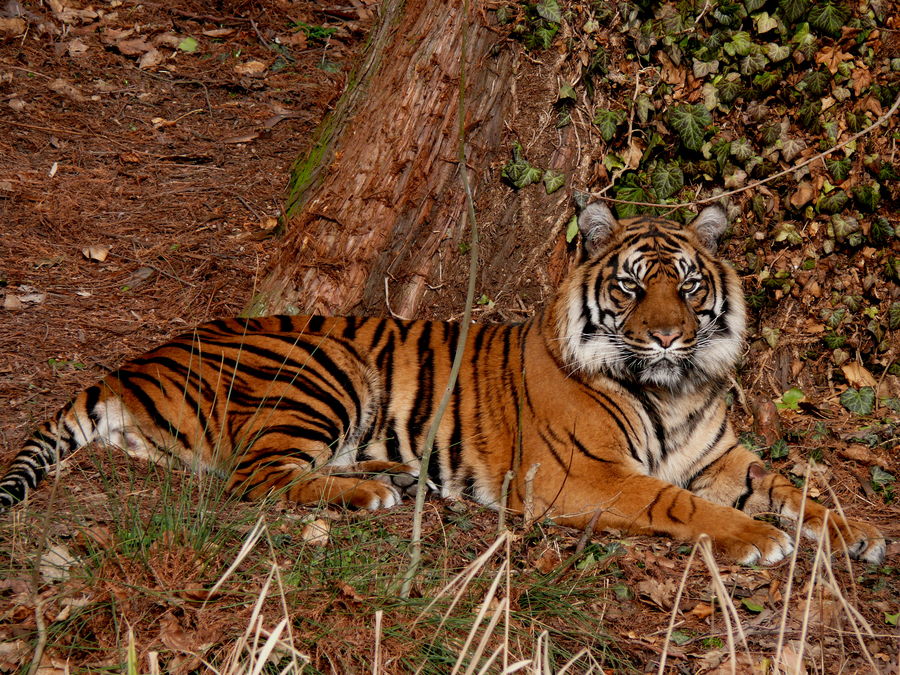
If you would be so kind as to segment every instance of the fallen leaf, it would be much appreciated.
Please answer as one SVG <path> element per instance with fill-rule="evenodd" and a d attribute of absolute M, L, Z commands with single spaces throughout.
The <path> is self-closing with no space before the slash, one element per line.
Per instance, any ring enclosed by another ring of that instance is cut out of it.
<path fill-rule="evenodd" d="M 15 311 L 20 310 L 24 307 L 23 303 L 18 299 L 18 297 L 8 292 L 5 297 L 3 306 L 5 310 L 11 311 Z"/>
<path fill-rule="evenodd" d="M 714 610 L 710 604 L 702 603 L 698 603 L 690 612 L 690 614 L 695 616 L 700 619 L 704 619 L 708 617 L 713 614 Z"/>
<path fill-rule="evenodd" d="M 811 183 L 807 181 L 803 181 L 797 186 L 797 190 L 793 192 L 789 199 L 790 203 L 796 210 L 810 202 L 814 199 L 816 193 L 815 189 Z"/>
<path fill-rule="evenodd" d="M 23 100 L 18 98 L 14 98 L 9 101 L 8 105 L 14 112 L 19 113 L 23 111 L 26 106 L 26 102 Z"/>
<path fill-rule="evenodd" d="M 66 546 L 58 543 L 57 545 L 51 546 L 49 550 L 40 557 L 39 565 L 39 569 L 41 576 L 46 582 L 51 583 L 58 581 L 65 581 L 70 577 L 69 568 L 76 564 L 77 561 Z"/>
<path fill-rule="evenodd" d="M 83 254 L 87 259 L 102 262 L 106 260 L 111 249 L 107 246 L 99 245 L 92 245 L 82 249 Z"/>
<path fill-rule="evenodd" d="M 328 544 L 330 539 L 330 530 L 331 526 L 330 522 L 322 519 L 315 519 L 305 525 L 301 533 L 301 539 L 310 545 L 315 546 L 324 546 Z"/>
<path fill-rule="evenodd" d="M 26 32 L 27 26 L 25 20 L 19 17 L 12 18 L 0 18 L 0 36 L 7 37 L 13 37 L 21 35 Z"/>
<path fill-rule="evenodd" d="M 267 64 L 257 60 L 253 60 L 245 63 L 237 64 L 234 68 L 235 72 L 240 75 L 245 75 L 255 77 L 261 77 L 267 69 Z"/>
<path fill-rule="evenodd" d="M 853 56 L 840 50 L 838 46 L 827 46 L 815 55 L 815 61 L 820 64 L 825 65 L 829 72 L 833 75 L 837 73 L 838 67 L 841 62 L 853 59 Z M 822 108 L 825 109 L 824 103 Z"/>
<path fill-rule="evenodd" d="M 649 599 L 654 604 L 663 609 L 667 610 L 672 607 L 672 603 L 676 590 L 676 585 L 674 579 L 668 578 L 662 581 L 648 578 L 637 584 L 636 588 L 639 595 Z"/>
<path fill-rule="evenodd" d="M 851 78 L 855 95 L 858 97 L 861 93 L 869 88 L 873 80 L 872 75 L 868 68 L 858 67 L 851 72 Z"/>
<path fill-rule="evenodd" d="M 76 86 L 68 82 L 62 78 L 58 78 L 53 80 L 47 85 L 50 90 L 67 97 L 77 102 L 82 102 L 86 100 L 86 98 Z"/>
<path fill-rule="evenodd" d="M 871 451 L 868 447 L 860 444 L 852 444 L 845 448 L 838 448 L 838 455 L 843 458 L 867 465 L 876 465 L 879 460 Z"/>
<path fill-rule="evenodd" d="M 90 48 L 83 41 L 76 37 L 67 44 L 67 52 L 70 57 L 77 57 L 82 55 Z"/>
<path fill-rule="evenodd" d="M 873 375 L 863 366 L 857 362 L 853 361 L 841 366 L 841 370 L 850 385 L 855 388 L 866 387 L 876 388 L 877 382 Z"/>
<path fill-rule="evenodd" d="M 144 70 L 153 68 L 160 64 L 165 58 L 161 52 L 155 48 L 152 48 L 141 56 L 138 62 L 138 68 Z"/>
<path fill-rule="evenodd" d="M 231 28 L 223 28 L 221 29 L 214 29 L 203 31 L 202 35 L 209 37 L 218 38 L 226 37 L 231 35 L 235 33 L 235 29 Z"/>
<path fill-rule="evenodd" d="M 137 56 L 148 52 L 155 48 L 142 37 L 129 39 L 117 42 L 115 46 L 121 54 L 128 56 Z"/>

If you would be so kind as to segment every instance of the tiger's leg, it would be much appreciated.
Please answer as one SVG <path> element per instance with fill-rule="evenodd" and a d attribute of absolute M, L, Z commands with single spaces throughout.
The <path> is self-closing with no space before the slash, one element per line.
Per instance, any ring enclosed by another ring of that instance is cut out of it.
<path fill-rule="evenodd" d="M 822 536 L 827 515 L 829 541 L 834 551 L 846 548 L 852 558 L 878 564 L 883 560 L 886 549 L 885 540 L 876 528 L 866 523 L 847 519 L 810 499 L 804 500 L 802 491 L 798 489 L 784 476 L 766 471 L 758 457 L 738 443 L 691 480 L 687 487 L 694 493 L 718 504 L 727 504 L 748 514 L 771 513 L 795 521 L 803 510 L 802 534 L 817 539 Z"/>
<path fill-rule="evenodd" d="M 694 541 L 704 534 L 711 538 L 715 546 L 731 559 L 746 565 L 758 563 L 770 565 L 779 562 L 793 551 L 793 541 L 787 534 L 775 527 L 730 507 L 714 503 L 666 481 L 641 473 L 607 465 L 601 483 L 588 471 L 578 473 L 570 472 L 561 490 L 552 480 L 545 482 L 550 491 L 542 491 L 535 505 L 552 511 L 558 523 L 584 529 L 598 511 L 596 527 L 600 529 L 618 529 L 641 534 L 666 534 L 677 539 Z"/>
<path fill-rule="evenodd" d="M 345 466 L 316 466 L 330 460 L 332 452 L 328 444 L 295 436 L 283 426 L 257 432 L 253 445 L 237 459 L 227 486 L 230 491 L 252 499 L 261 499 L 272 493 L 282 493 L 285 498 L 301 504 L 314 504 L 325 503 L 370 510 L 392 507 L 399 503 L 405 490 L 414 483 L 418 468 L 392 462 L 362 462 Z"/>

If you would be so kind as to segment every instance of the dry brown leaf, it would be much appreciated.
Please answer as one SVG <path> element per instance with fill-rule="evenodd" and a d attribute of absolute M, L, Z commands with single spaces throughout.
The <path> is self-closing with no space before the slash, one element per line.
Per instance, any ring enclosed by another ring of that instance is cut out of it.
<path fill-rule="evenodd" d="M 102 262 L 106 260 L 110 252 L 110 247 L 101 245 L 92 245 L 82 249 L 82 253 L 87 259 Z"/>
<path fill-rule="evenodd" d="M 330 539 L 330 534 L 331 522 L 321 519 L 315 519 L 304 526 L 301 532 L 301 539 L 308 544 L 314 546 L 324 546 L 328 544 Z"/>
<path fill-rule="evenodd" d="M 869 88 L 873 79 L 872 75 L 868 68 L 862 67 L 856 67 L 851 73 L 851 79 L 853 86 L 854 93 L 858 97 L 861 93 Z"/>
<path fill-rule="evenodd" d="M 202 35 L 209 37 L 217 38 L 221 38 L 229 36 L 235 33 L 235 28 L 222 28 L 220 29 L 214 29 L 203 31 Z"/>
<path fill-rule="evenodd" d="M 154 68 L 160 64 L 165 58 L 161 52 L 155 48 L 152 48 L 142 55 L 138 63 L 138 68 L 144 70 Z"/>
<path fill-rule="evenodd" d="M 68 82 L 62 78 L 58 78 L 51 81 L 47 86 L 53 91 L 77 102 L 82 102 L 86 100 L 86 98 L 76 86 Z"/>
<path fill-rule="evenodd" d="M 792 206 L 796 209 L 798 209 L 812 201 L 816 194 L 816 190 L 811 183 L 807 181 L 803 181 L 797 186 L 797 190 L 790 196 L 789 201 Z"/>
<path fill-rule="evenodd" d="M 261 77 L 267 69 L 267 65 L 261 61 L 255 60 L 244 63 L 238 64 L 234 67 L 234 71 L 238 74 L 254 77 Z"/>
<path fill-rule="evenodd" d="M 871 451 L 868 447 L 860 444 L 852 444 L 845 448 L 839 448 L 837 452 L 840 457 L 854 461 L 866 465 L 873 465 L 878 464 L 879 460 Z"/>
<path fill-rule="evenodd" d="M 279 38 L 281 43 L 297 49 L 302 49 L 306 47 L 308 39 L 305 33 L 298 31 L 287 36 Z"/>
<path fill-rule="evenodd" d="M 25 20 L 19 17 L 12 18 L 0 18 L 0 36 L 5 37 L 13 37 L 21 35 L 26 32 L 27 26 Z"/>
<path fill-rule="evenodd" d="M 89 47 L 83 41 L 76 37 L 67 44 L 67 52 L 70 57 L 79 57 L 88 51 Z"/>
<path fill-rule="evenodd" d="M 853 59 L 853 56 L 840 50 L 838 46 L 827 46 L 815 55 L 815 62 L 825 66 L 833 76 L 837 72 L 838 67 L 841 62 Z M 822 108 L 825 109 L 824 103 Z"/>
<path fill-rule="evenodd" d="M 710 604 L 704 603 L 698 603 L 689 613 L 695 616 L 700 619 L 704 619 L 708 617 L 713 614 L 714 610 Z"/>
<path fill-rule="evenodd" d="M 638 594 L 648 599 L 654 604 L 663 609 L 671 609 L 672 605 L 672 601 L 676 592 L 676 585 L 675 580 L 671 578 L 667 578 L 661 581 L 649 578 L 637 583 L 637 587 Z"/>
<path fill-rule="evenodd" d="M 534 565 L 537 570 L 543 574 L 547 574 L 554 570 L 560 563 L 561 559 L 558 553 L 553 548 L 546 548 L 535 562 Z"/>
<path fill-rule="evenodd" d="M 873 375 L 862 365 L 855 361 L 849 362 L 841 366 L 841 370 L 844 376 L 850 385 L 855 388 L 866 387 L 876 388 L 877 382 Z"/>
<path fill-rule="evenodd" d="M 142 37 L 118 41 L 115 46 L 121 54 L 128 56 L 135 56 L 143 54 L 155 48 Z"/>
<path fill-rule="evenodd" d="M 106 27 L 100 34 L 101 42 L 108 45 L 112 45 L 124 40 L 134 33 L 134 28 L 124 29 L 117 29 Z"/>
<path fill-rule="evenodd" d="M 66 580 L 70 577 L 69 568 L 76 564 L 77 561 L 66 546 L 61 544 L 57 544 L 50 547 L 47 552 L 40 556 L 39 569 L 42 578 L 49 583 Z"/>
<path fill-rule="evenodd" d="M 11 293 L 7 293 L 4 299 L 3 305 L 4 309 L 10 311 L 14 311 L 21 310 L 24 306 L 22 302 L 16 296 Z"/>

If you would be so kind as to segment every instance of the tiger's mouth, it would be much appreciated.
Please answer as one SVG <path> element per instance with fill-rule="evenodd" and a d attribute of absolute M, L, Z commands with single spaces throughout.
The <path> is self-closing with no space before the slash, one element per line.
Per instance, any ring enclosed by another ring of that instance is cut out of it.
<path fill-rule="evenodd" d="M 692 358 L 693 354 L 689 351 L 666 352 L 650 355 L 634 354 L 629 361 L 629 369 L 633 378 L 642 384 L 646 384 L 669 387 L 683 384 L 695 367 Z"/>

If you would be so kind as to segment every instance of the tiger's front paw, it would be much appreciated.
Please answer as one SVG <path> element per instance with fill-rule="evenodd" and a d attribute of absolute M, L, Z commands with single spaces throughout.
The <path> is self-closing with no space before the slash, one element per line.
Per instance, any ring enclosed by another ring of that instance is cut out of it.
<path fill-rule="evenodd" d="M 886 549 L 886 542 L 880 531 L 870 524 L 853 520 L 846 520 L 833 511 L 828 511 L 828 524 L 830 544 L 833 552 L 846 549 L 852 559 L 857 559 L 869 563 L 879 564 L 884 560 Z M 819 538 L 823 529 L 823 515 L 816 514 L 812 517 L 804 519 L 803 534 L 812 538 Z"/>
<path fill-rule="evenodd" d="M 767 523 L 747 517 L 743 517 L 725 532 L 714 538 L 715 545 L 729 557 L 742 565 L 774 565 L 790 555 L 794 548 L 793 541 L 788 534 Z"/>

